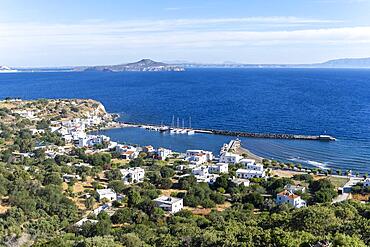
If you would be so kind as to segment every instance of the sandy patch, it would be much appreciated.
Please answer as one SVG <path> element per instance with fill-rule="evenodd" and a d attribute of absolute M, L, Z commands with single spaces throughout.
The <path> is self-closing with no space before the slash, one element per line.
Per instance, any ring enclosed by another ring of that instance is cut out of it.
<path fill-rule="evenodd" d="M 0 205 L 0 214 L 3 214 L 7 212 L 11 207 L 12 206 L 4 205 Z"/>

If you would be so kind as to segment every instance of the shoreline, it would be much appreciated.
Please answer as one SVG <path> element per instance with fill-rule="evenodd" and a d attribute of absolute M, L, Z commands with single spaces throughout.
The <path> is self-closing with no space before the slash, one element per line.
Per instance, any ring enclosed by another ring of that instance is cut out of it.
<path fill-rule="evenodd" d="M 295 165 L 293 169 L 288 167 L 288 163 L 277 161 L 276 167 L 269 165 L 268 167 L 274 175 L 278 175 L 280 177 L 284 177 L 283 173 L 286 176 L 291 177 L 296 174 L 312 174 L 317 177 L 328 177 L 348 179 L 351 178 L 359 178 L 363 175 L 355 176 L 354 173 L 351 175 L 344 175 L 344 173 L 340 175 L 334 173 L 334 169 L 327 169 L 333 171 L 332 175 L 329 173 L 319 172 L 320 168 L 307 166 L 303 164 L 301 169 L 298 169 Z M 274 160 L 268 158 L 262 157 L 252 152 L 247 148 L 242 146 L 242 144 L 236 148 L 235 153 L 241 155 L 246 154 L 248 158 L 256 160 L 256 162 L 261 163 L 265 160 L 270 162 Z M 130 124 L 120 123 L 119 124 L 111 127 L 104 128 L 104 130 L 124 128 L 141 128 Z M 284 167 L 279 167 L 279 164 L 284 164 Z M 300 163 L 296 163 L 296 165 L 298 164 Z"/>
<path fill-rule="evenodd" d="M 131 128 L 129 127 L 136 128 L 141 128 L 143 125 L 128 123 L 113 121 L 112 121 L 110 126 L 107 126 L 100 128 L 96 131 L 102 130 L 106 130 L 124 128 Z M 241 146 L 236 149 L 235 153 L 240 154 L 238 155 L 246 154 L 248 158 L 254 159 L 259 162 L 261 163 L 264 159 L 270 160 L 270 159 L 259 156 L 258 155 L 253 153 L 248 149 L 247 148 L 240 145 Z M 206 131 L 201 131 L 197 132 L 196 130 L 196 133 L 209 134 L 213 134 Z M 149 126 L 156 126 L 154 125 L 146 125 Z M 95 131 L 97 130 L 92 130 Z"/>

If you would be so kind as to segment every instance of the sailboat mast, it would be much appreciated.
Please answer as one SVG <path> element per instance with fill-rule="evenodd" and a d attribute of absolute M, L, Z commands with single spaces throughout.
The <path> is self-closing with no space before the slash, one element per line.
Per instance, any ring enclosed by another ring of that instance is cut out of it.
<path fill-rule="evenodd" d="M 193 128 L 191 126 L 191 117 L 189 117 L 189 129 Z"/>

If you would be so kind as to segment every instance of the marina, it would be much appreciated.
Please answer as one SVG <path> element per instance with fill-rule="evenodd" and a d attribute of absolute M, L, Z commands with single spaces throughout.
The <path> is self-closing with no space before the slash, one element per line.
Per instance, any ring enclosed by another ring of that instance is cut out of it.
<path fill-rule="evenodd" d="M 160 125 L 145 124 L 133 123 L 129 122 L 125 122 L 120 124 L 123 126 L 138 127 L 148 130 L 164 132 L 168 132 L 171 134 L 183 134 L 192 135 L 196 133 L 211 134 L 228 136 L 243 137 L 255 138 L 276 139 L 287 139 L 296 140 L 329 141 L 336 141 L 335 137 L 328 135 L 306 135 L 284 134 L 262 133 L 254 133 L 238 131 L 219 130 L 213 129 L 193 129 L 189 127 L 188 128 L 172 127 Z"/>

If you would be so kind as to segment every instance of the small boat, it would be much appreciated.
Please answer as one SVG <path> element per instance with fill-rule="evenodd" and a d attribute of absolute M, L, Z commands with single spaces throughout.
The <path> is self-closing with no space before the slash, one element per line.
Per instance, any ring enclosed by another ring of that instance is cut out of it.
<path fill-rule="evenodd" d="M 161 126 L 159 129 L 160 132 L 165 132 L 169 130 L 169 127 L 165 126 Z"/>
<path fill-rule="evenodd" d="M 188 130 L 187 133 L 189 135 L 194 135 L 195 133 L 195 131 L 193 130 Z"/>
<path fill-rule="evenodd" d="M 329 135 L 319 135 L 319 140 L 322 141 L 336 141 L 336 138 L 333 137 Z"/>

